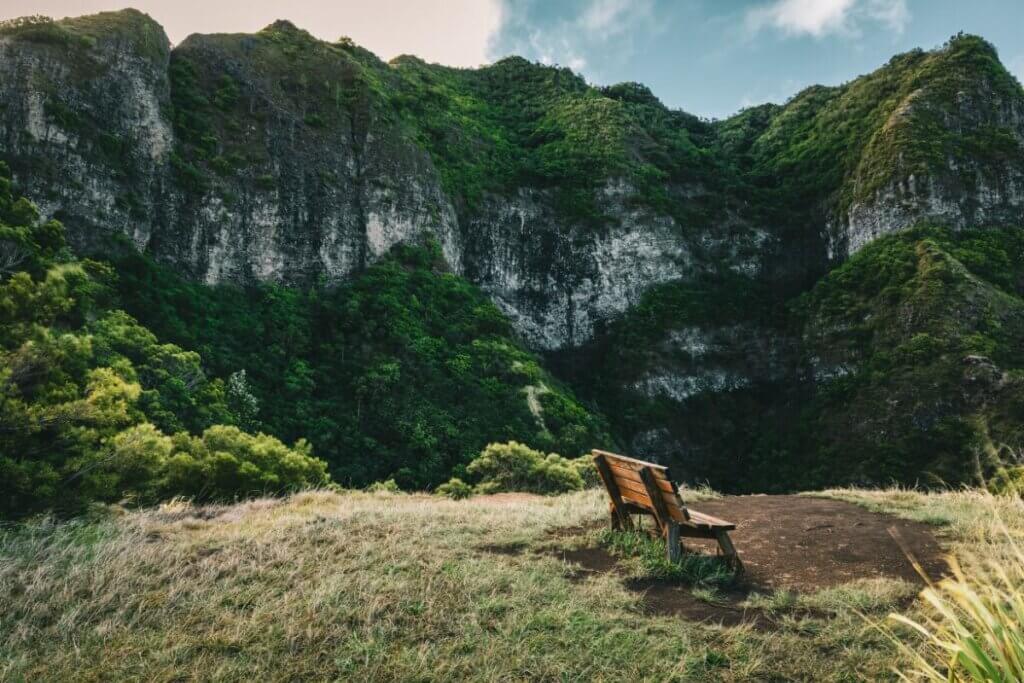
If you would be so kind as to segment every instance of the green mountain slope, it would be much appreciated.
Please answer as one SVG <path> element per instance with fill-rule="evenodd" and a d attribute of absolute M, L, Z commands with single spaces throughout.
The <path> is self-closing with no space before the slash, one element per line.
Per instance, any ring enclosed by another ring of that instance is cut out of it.
<path fill-rule="evenodd" d="M 284 439 L 309 438 L 326 461 L 336 482 L 357 486 L 393 476 L 403 488 L 433 487 L 457 473 L 489 442 L 512 440 L 574 457 L 601 444 L 611 443 L 604 420 L 581 405 L 567 388 L 548 374 L 540 359 L 515 338 L 508 320 L 476 287 L 448 272 L 436 244 L 423 247 L 402 247 L 343 287 L 328 289 L 206 287 L 188 282 L 144 257 L 129 254 L 117 263 L 120 295 L 126 309 L 163 336 L 201 352 L 214 371 L 225 376 L 243 370 L 258 402 L 255 424 Z"/>
<path fill-rule="evenodd" d="M 900 54 L 875 71 L 835 87 L 812 86 L 783 104 L 749 108 L 723 121 L 705 121 L 665 106 L 640 83 L 595 87 L 570 71 L 511 57 L 478 69 L 453 69 L 406 56 L 386 63 L 348 39 L 324 42 L 282 20 L 254 34 L 193 35 L 172 50 L 159 26 L 141 13 L 129 11 L 61 21 L 33 21 L 0 26 L 0 159 L 9 159 L 16 185 L 47 217 L 61 218 L 77 253 L 114 264 L 121 305 L 159 339 L 199 352 L 207 371 L 238 391 L 234 421 L 290 441 L 307 437 L 341 483 L 362 484 L 393 475 L 406 487 L 429 487 L 447 479 L 487 442 L 512 438 L 572 457 L 591 445 L 617 443 L 632 453 L 668 462 L 682 476 L 734 490 L 780 490 L 834 483 L 961 481 L 977 472 L 974 453 L 1002 440 L 1014 446 L 1018 313 L 1016 230 L 1024 225 L 1024 92 L 983 39 L 959 34 L 939 49 Z M 211 418 L 178 387 L 147 400 L 147 418 L 164 431 L 200 430 Z M 107 332 L 115 338 L 130 324 L 111 319 Z"/>
<path fill-rule="evenodd" d="M 804 415 L 813 446 L 805 463 L 812 479 L 863 482 L 891 480 L 906 482 L 931 477 L 953 484 L 992 474 L 991 445 L 1007 444 L 1017 449 L 1024 434 L 1024 349 L 1024 231 L 1017 229 L 950 232 L 942 229 L 920 228 L 879 240 L 833 272 L 797 303 L 812 368 L 825 381 Z"/>
<path fill-rule="evenodd" d="M 325 463 L 312 457 L 308 443 L 300 440 L 290 449 L 274 437 L 238 430 L 238 392 L 231 386 L 206 374 L 199 354 L 159 341 L 151 332 L 112 304 L 114 272 L 103 263 L 75 258 L 66 247 L 60 222 L 39 220 L 35 207 L 23 198 L 14 198 L 6 166 L 0 164 L 0 461 L 0 519 L 40 512 L 82 513 L 93 502 L 153 503 L 180 495 L 202 500 L 224 500 L 328 484 Z"/>

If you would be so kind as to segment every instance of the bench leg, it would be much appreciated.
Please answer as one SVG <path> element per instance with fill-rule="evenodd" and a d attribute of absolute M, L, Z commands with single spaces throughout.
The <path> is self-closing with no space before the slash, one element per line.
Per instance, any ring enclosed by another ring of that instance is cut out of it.
<path fill-rule="evenodd" d="M 679 561 L 681 556 L 681 548 L 680 527 L 678 523 L 671 521 L 666 524 L 666 546 L 667 558 L 670 562 L 675 563 Z"/>
<path fill-rule="evenodd" d="M 624 511 L 620 514 L 614 503 L 610 503 L 609 507 L 611 526 L 612 531 L 624 530 L 633 530 L 633 525 L 632 520 L 628 513 Z"/>
<path fill-rule="evenodd" d="M 737 552 L 730 539 L 727 531 L 716 531 L 716 538 L 720 548 L 729 565 L 735 570 L 742 571 L 742 565 Z"/>

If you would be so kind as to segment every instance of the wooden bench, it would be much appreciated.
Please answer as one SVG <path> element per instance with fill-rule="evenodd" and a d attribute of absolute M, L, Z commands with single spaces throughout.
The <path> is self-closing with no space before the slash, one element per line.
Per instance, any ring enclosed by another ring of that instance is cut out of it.
<path fill-rule="evenodd" d="M 665 539 L 668 558 L 672 561 L 678 561 L 682 550 L 681 537 L 704 538 L 717 541 L 721 553 L 734 568 L 739 569 L 743 566 L 727 532 L 736 529 L 734 524 L 687 508 L 680 495 L 677 485 L 672 481 L 667 467 L 596 449 L 591 451 L 597 468 L 611 499 L 610 508 L 612 528 L 633 530 L 632 514 L 641 514 L 653 516 L 659 534 Z"/>

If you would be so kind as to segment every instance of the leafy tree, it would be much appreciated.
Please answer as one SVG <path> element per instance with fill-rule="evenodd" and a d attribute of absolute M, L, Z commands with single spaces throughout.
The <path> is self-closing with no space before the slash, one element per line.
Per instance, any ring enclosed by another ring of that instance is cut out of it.
<path fill-rule="evenodd" d="M 206 377 L 199 354 L 165 343 L 123 311 L 110 308 L 114 271 L 107 265 L 74 258 L 64 245 L 62 226 L 56 221 L 40 222 L 34 206 L 22 199 L 14 199 L 5 167 L 0 166 L 0 325 L 0 516 L 13 517 L 48 509 L 74 513 L 89 503 L 128 500 L 145 504 L 180 494 L 200 499 L 223 500 L 259 493 L 275 493 L 328 482 L 325 464 L 313 457 L 308 443 L 300 440 L 290 449 L 272 436 L 247 434 L 228 424 L 239 421 L 229 407 L 224 382 Z"/>
<path fill-rule="evenodd" d="M 261 428 L 288 442 L 305 436 L 328 463 L 334 480 L 354 487 L 392 478 L 404 489 L 432 488 L 462 471 L 488 442 L 513 438 L 535 448 L 576 453 L 611 442 L 603 420 L 579 402 L 571 392 L 542 369 L 540 359 L 516 340 L 509 322 L 478 288 L 448 272 L 437 244 L 401 246 L 346 285 L 331 289 L 296 289 L 267 285 L 242 289 L 228 285 L 211 288 L 181 280 L 172 271 L 135 254 L 117 262 L 122 303 L 149 328 L 185 347 L 199 349 L 215 374 L 230 375 L 226 401 L 241 425 Z M 538 398 L 532 409 L 529 395 Z"/>
<path fill-rule="evenodd" d="M 550 494 L 584 489 L 584 480 L 575 466 L 569 461 L 554 453 L 546 455 L 517 442 L 511 441 L 507 443 L 491 443 L 466 468 L 467 473 L 478 481 L 474 491 L 481 493 L 515 491 Z M 449 481 L 448 491 L 458 486 Z"/>

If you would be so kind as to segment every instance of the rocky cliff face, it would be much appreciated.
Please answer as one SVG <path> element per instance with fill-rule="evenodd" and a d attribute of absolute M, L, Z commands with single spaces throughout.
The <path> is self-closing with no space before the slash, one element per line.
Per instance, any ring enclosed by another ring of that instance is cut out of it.
<path fill-rule="evenodd" d="M 155 226 L 161 225 L 168 189 L 167 168 L 175 140 L 167 114 L 170 95 L 167 73 L 170 49 L 162 29 L 138 13 L 121 13 L 104 17 L 90 17 L 67 22 L 66 26 L 32 25 L 0 35 L 0 129 L 4 157 L 14 168 L 27 196 L 37 203 L 44 215 L 63 217 L 73 228 L 73 235 L 79 245 L 91 242 L 99 231 L 115 231 L 128 236 L 140 250 L 148 245 Z"/>
<path fill-rule="evenodd" d="M 794 250 L 770 223 L 745 210 L 742 183 L 713 189 L 693 161 L 683 173 L 654 161 L 641 170 L 664 174 L 668 200 L 650 201 L 635 181 L 608 162 L 605 177 L 582 189 L 592 215 L 583 218 L 565 210 L 557 189 L 526 180 L 504 192 L 486 188 L 471 206 L 444 176 L 457 163 L 444 158 L 455 136 L 471 138 L 466 158 L 495 143 L 482 132 L 421 127 L 423 101 L 440 97 L 445 70 L 410 61 L 391 67 L 351 45 L 322 43 L 283 21 L 255 35 L 192 36 L 172 51 L 161 28 L 141 13 L 130 11 L 5 29 L 0 37 L 0 140 L 20 182 L 46 215 L 62 217 L 79 247 L 96 246 L 106 231 L 124 234 L 136 245 L 207 283 L 261 280 L 296 284 L 341 281 L 402 242 L 438 239 L 454 272 L 465 274 L 492 295 L 526 338 L 538 348 L 552 350 L 586 343 L 598 327 L 633 306 L 649 286 L 724 268 L 755 275 L 774 257 L 773 269 Z M 800 257 L 811 265 L 855 251 L 873 238 L 929 218 L 956 226 L 1014 222 L 1024 206 L 1024 164 L 1018 163 L 1024 123 L 1020 90 L 967 72 L 953 84 L 926 84 L 901 97 L 861 153 L 848 185 L 865 190 L 846 206 L 820 213 L 830 250 Z M 637 129 L 631 117 L 641 107 L 661 113 L 660 104 L 643 88 L 609 89 L 604 102 L 573 76 L 514 62 L 451 82 L 489 103 L 517 88 L 530 90 L 538 77 L 556 95 L 540 103 L 556 111 L 570 101 L 576 121 L 591 120 L 595 101 L 620 128 L 622 153 L 642 157 L 656 131 Z M 964 143 L 946 149 L 929 166 L 916 155 L 914 131 L 936 122 L 942 131 L 1017 151 L 985 160 Z M 712 215 L 695 221 L 684 212 L 711 197 L 717 203 Z M 700 131 L 692 123 L 669 120 L 661 134 L 683 125 L 698 146 Z M 880 180 L 874 156 L 896 154 Z M 403 116 L 403 102 L 417 99 L 413 117 Z M 728 164 L 711 171 L 729 176 Z M 581 167 L 568 182 L 593 169 Z M 771 129 L 760 138 L 778 139 Z"/>
<path fill-rule="evenodd" d="M 397 243 L 437 239 L 454 273 L 465 273 L 493 296 L 531 343 L 542 349 L 556 349 L 590 340 L 596 323 L 622 313 L 651 285 L 687 276 L 715 259 L 756 272 L 766 234 L 732 222 L 689 232 L 668 214 L 630 203 L 636 193 L 626 180 L 610 179 L 592 192 L 598 210 L 606 218 L 603 230 L 561 214 L 553 191 L 525 187 L 505 195 L 488 192 L 474 210 L 466 210 L 445 190 L 431 157 L 389 110 L 374 70 L 389 70 L 370 56 L 361 62 L 342 49 L 318 42 L 283 21 L 254 36 L 192 36 L 171 53 L 161 28 L 139 14 L 128 11 L 8 32 L 0 39 L 3 102 L 0 135 L 18 180 L 47 216 L 61 217 L 78 247 L 96 247 L 106 231 L 128 235 L 134 244 L 209 284 L 258 280 L 302 284 L 322 278 L 337 283 L 381 256 Z"/>
<path fill-rule="evenodd" d="M 401 243 L 437 240 L 451 270 L 483 288 L 533 348 L 594 358 L 587 367 L 610 378 L 591 387 L 593 400 L 609 411 L 630 411 L 617 428 L 636 453 L 670 460 L 731 439 L 743 444 L 764 431 L 760 422 L 730 432 L 750 412 L 773 415 L 774 403 L 855 372 L 854 363 L 801 352 L 803 331 L 792 326 L 784 304 L 839 262 L 880 237 L 925 221 L 956 228 L 1024 225 L 1024 93 L 981 39 L 960 37 L 938 51 L 901 54 L 876 72 L 835 88 L 811 87 L 784 105 L 749 109 L 725 121 L 709 123 L 664 107 L 644 86 L 628 83 L 597 90 L 567 70 L 508 59 L 478 70 L 450 69 L 406 57 L 387 64 L 347 41 L 325 43 L 283 21 L 254 34 L 193 36 L 172 50 L 159 26 L 140 13 L 127 11 L 77 19 L 0 27 L 0 155 L 45 215 L 61 218 L 78 248 L 101 251 L 110 235 L 124 235 L 137 247 L 203 283 L 266 281 L 301 286 L 345 281 Z M 588 381 L 570 363 L 566 376 L 586 386 Z"/>
<path fill-rule="evenodd" d="M 637 303 L 644 291 L 654 285 L 691 277 L 720 263 L 756 275 L 762 266 L 760 250 L 770 237 L 745 225 L 722 225 L 687 233 L 672 217 L 629 204 L 634 189 L 624 183 L 610 183 L 598 192 L 598 208 L 612 221 L 599 232 L 581 224 L 566 223 L 554 210 L 550 196 L 525 189 L 512 198 L 491 197 L 482 211 L 469 220 L 466 236 L 466 275 L 489 293 L 533 346 L 548 351 L 574 347 L 593 339 L 596 326 L 609 322 Z"/>
<path fill-rule="evenodd" d="M 975 226 L 1019 225 L 1024 211 L 1024 101 L 1019 84 L 1001 66 L 993 48 L 975 39 L 963 38 L 933 53 L 919 53 L 915 72 L 928 77 L 912 80 L 893 95 L 883 123 L 864 147 L 848 182 L 852 199 L 847 209 L 837 211 L 829 221 L 833 242 L 830 247 L 836 256 L 854 253 L 873 240 L 921 222 L 963 229 Z"/>

